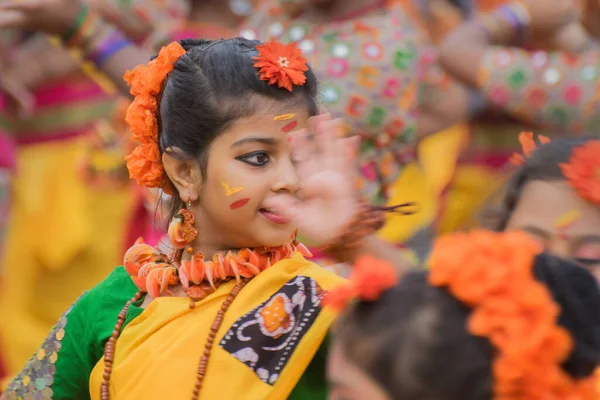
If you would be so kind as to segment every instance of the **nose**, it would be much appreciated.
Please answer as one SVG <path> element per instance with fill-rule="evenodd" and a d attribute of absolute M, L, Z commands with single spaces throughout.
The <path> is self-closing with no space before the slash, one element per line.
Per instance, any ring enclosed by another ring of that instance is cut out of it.
<path fill-rule="evenodd" d="M 274 183 L 271 189 L 275 192 L 279 192 L 286 191 L 294 195 L 300 188 L 300 180 L 296 169 L 292 162 L 291 157 L 285 157 L 278 163 L 277 174 L 277 178 Z"/>

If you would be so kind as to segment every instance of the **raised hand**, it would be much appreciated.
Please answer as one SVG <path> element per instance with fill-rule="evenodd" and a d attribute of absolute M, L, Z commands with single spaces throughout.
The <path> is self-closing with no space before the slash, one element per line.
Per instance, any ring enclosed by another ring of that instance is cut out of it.
<path fill-rule="evenodd" d="M 46 32 L 52 34 L 57 34 L 61 35 L 65 33 L 75 25 L 82 3 L 80 0 L 0 0 L 0 29 L 7 29 L 7 28 Z"/>
<path fill-rule="evenodd" d="M 280 197 L 276 207 L 282 212 L 293 216 L 303 241 L 310 246 L 321 246 L 336 238 L 351 220 L 357 210 L 357 193 L 355 187 L 357 170 L 356 166 L 357 138 L 342 138 L 343 128 L 340 119 L 332 119 L 326 114 L 312 118 L 309 129 L 293 132 L 290 137 L 290 144 L 301 182 L 301 189 L 297 200 L 291 197 Z"/>
<path fill-rule="evenodd" d="M 560 29 L 580 19 L 583 13 L 584 0 L 524 0 L 522 3 L 528 11 L 531 18 L 530 27 L 534 34 L 549 34 L 554 33 Z"/>

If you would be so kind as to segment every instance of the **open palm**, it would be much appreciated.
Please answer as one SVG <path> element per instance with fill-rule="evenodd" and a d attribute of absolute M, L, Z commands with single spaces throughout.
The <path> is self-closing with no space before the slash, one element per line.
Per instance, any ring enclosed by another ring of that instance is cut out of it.
<path fill-rule="evenodd" d="M 355 165 L 357 148 L 356 138 L 342 138 L 343 127 L 340 119 L 332 119 L 326 114 L 311 119 L 310 128 L 294 132 L 291 136 L 292 153 L 301 182 L 301 189 L 297 199 L 281 198 L 278 207 L 283 212 L 293 216 L 301 237 L 310 246 L 321 246 L 336 238 L 350 221 L 357 210 L 357 195 L 355 187 L 356 171 Z"/>

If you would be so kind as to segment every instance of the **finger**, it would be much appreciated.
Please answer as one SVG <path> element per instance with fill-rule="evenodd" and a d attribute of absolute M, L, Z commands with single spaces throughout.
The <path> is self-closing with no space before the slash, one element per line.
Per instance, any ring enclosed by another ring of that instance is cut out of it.
<path fill-rule="evenodd" d="M 318 171 L 314 142 L 310 139 L 308 131 L 309 130 L 303 129 L 293 133 L 289 136 L 293 160 L 298 174 L 301 181 L 305 180 Z"/>
<path fill-rule="evenodd" d="M 343 166 L 345 153 L 343 143 L 343 128 L 342 121 L 339 119 L 323 121 L 317 128 L 317 142 L 320 153 L 319 155 L 322 162 L 323 168 L 338 170 Z"/>
<path fill-rule="evenodd" d="M 28 20 L 25 11 L 5 11 L 0 8 L 0 29 L 19 28 L 25 27 Z"/>
<path fill-rule="evenodd" d="M 272 199 L 269 203 L 269 208 L 282 215 L 288 217 L 293 218 L 297 215 L 299 200 L 291 196 L 280 195 Z"/>
<path fill-rule="evenodd" d="M 7 82 L 3 80 L 0 80 L 0 90 L 4 92 L 16 102 L 19 106 L 21 110 L 21 115 L 26 116 L 33 110 L 35 102 L 34 97 L 26 88 L 13 82 Z"/>
<path fill-rule="evenodd" d="M 42 0 L 2 0 L 0 3 L 0 10 L 4 12 L 5 11 L 19 11 L 32 12 L 36 11 L 40 8 L 42 4 Z"/>
<path fill-rule="evenodd" d="M 361 142 L 361 138 L 357 135 L 353 136 L 342 139 L 342 143 L 341 146 L 343 149 L 342 165 L 339 171 L 345 171 L 352 170 L 353 173 L 357 172 L 357 168 L 359 153 L 359 147 Z"/>

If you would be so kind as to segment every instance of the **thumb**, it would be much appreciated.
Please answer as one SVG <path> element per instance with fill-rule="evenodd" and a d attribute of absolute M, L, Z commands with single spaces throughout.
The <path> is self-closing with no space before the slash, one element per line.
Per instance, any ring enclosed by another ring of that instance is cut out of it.
<path fill-rule="evenodd" d="M 269 203 L 269 208 L 270 208 L 277 212 L 277 213 L 290 218 L 295 219 L 298 213 L 299 209 L 299 201 L 290 195 L 284 195 L 282 196 L 278 196 Z"/>

